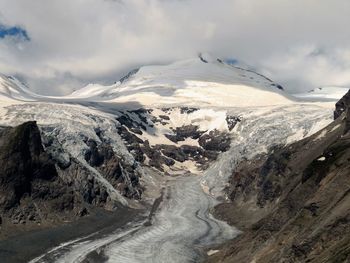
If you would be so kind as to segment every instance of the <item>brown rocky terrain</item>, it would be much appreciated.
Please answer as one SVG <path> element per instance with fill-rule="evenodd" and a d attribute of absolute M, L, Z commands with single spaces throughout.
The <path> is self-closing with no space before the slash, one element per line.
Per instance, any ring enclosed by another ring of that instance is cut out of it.
<path fill-rule="evenodd" d="M 215 208 L 215 215 L 240 228 L 243 232 L 239 237 L 218 248 L 219 252 L 209 257 L 208 262 L 336 262 L 350 262 L 350 109 L 350 91 L 336 104 L 334 115 L 336 119 L 329 126 L 310 137 L 290 145 L 277 147 L 271 150 L 269 154 L 257 156 L 254 160 L 246 160 L 240 163 L 232 175 L 230 183 L 226 190 L 230 198 L 230 202 L 221 204 Z"/>

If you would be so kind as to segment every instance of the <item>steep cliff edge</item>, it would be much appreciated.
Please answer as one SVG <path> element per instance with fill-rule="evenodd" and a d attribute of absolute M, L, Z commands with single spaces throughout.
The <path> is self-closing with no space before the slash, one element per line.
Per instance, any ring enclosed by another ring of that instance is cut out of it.
<path fill-rule="evenodd" d="M 44 150 L 39 129 L 36 123 L 32 121 L 15 127 L 5 127 L 0 130 L 0 200 L 1 222 L 1 236 L 6 236 L 17 229 L 20 225 L 24 225 L 28 228 L 34 227 L 40 225 L 51 225 L 58 221 L 63 221 L 75 216 L 86 212 L 81 196 L 77 195 L 72 187 L 63 181 L 58 175 L 54 160 Z"/>
<path fill-rule="evenodd" d="M 217 206 L 215 212 L 217 216 L 241 228 L 243 232 L 239 237 L 222 247 L 218 248 L 219 252 L 209 257 L 208 262 L 348 262 L 350 258 L 350 130 L 350 91 L 336 104 L 335 116 L 336 120 L 324 129 L 310 137 L 290 145 L 272 148 L 269 154 L 257 156 L 254 160 L 245 160 L 239 164 L 232 175 L 229 185 L 226 190 L 230 198 L 230 202 Z"/>
<path fill-rule="evenodd" d="M 65 160 L 63 151 L 53 139 L 42 134 L 35 121 L 29 121 L 15 127 L 0 127 L 0 240 L 13 236 L 25 231 L 54 226 L 73 221 L 87 215 L 91 212 L 95 213 L 99 207 L 109 210 L 114 210 L 122 207 L 122 203 L 112 200 L 105 188 L 90 176 L 91 173 L 74 158 L 68 155 Z M 91 166 L 101 171 L 107 180 L 121 188 L 120 190 L 124 196 L 137 198 L 138 192 L 132 192 L 125 181 L 126 176 L 121 169 L 129 169 L 114 153 L 109 147 L 97 146 L 91 139 L 87 144 L 91 146 L 85 157 Z M 138 178 L 134 177 L 130 183 L 136 188 L 138 184 Z"/>

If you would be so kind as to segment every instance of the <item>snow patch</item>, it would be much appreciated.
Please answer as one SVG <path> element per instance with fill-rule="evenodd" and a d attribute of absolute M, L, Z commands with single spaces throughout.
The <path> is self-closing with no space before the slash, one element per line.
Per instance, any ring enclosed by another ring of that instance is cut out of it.
<path fill-rule="evenodd" d="M 322 130 L 313 141 L 315 141 L 319 140 L 323 138 L 327 135 L 328 131 L 326 130 Z"/>
<path fill-rule="evenodd" d="M 209 250 L 207 253 L 208 257 L 209 256 L 213 255 L 219 252 L 221 250 Z"/>
<path fill-rule="evenodd" d="M 323 156 L 317 159 L 319 161 L 325 161 L 327 159 Z"/>
<path fill-rule="evenodd" d="M 331 133 L 338 129 L 341 125 L 342 124 L 339 124 L 335 126 L 329 131 Z"/>

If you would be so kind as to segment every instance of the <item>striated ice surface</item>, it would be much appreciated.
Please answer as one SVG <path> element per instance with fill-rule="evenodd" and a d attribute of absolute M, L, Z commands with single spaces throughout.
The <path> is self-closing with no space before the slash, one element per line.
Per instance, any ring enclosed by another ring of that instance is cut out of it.
<path fill-rule="evenodd" d="M 116 232 L 108 236 L 99 239 L 87 238 L 63 245 L 30 262 L 82 262 L 90 252 L 97 250 L 107 258 L 106 262 L 187 262 L 195 262 L 200 260 L 203 256 L 201 249 L 207 246 L 217 244 L 226 240 L 231 239 L 238 235 L 239 231 L 223 222 L 215 219 L 210 215 L 209 210 L 216 202 L 214 199 L 203 192 L 200 185 L 200 177 L 196 176 L 189 176 L 170 180 L 164 192 L 164 199 L 158 212 L 153 219 L 151 226 L 145 226 L 141 224 L 130 225 L 126 230 Z"/>

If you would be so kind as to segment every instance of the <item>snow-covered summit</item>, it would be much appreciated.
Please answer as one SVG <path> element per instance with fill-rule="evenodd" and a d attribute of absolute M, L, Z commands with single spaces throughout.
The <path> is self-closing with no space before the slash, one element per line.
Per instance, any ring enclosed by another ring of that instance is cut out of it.
<path fill-rule="evenodd" d="M 23 84 L 15 78 L 0 75 L 0 99 L 14 101 L 68 102 L 80 104 L 88 102 L 106 103 L 114 107 L 133 108 L 171 107 L 175 106 L 206 107 L 223 107 L 227 108 L 236 107 L 252 107 L 282 105 L 297 103 L 310 102 L 310 96 L 315 100 L 322 101 L 324 97 L 338 99 L 348 91 L 343 88 L 323 88 L 310 93 L 297 95 L 298 99 L 284 91 L 282 87 L 268 78 L 258 73 L 248 69 L 238 67 L 212 57 L 210 55 L 201 53 L 196 58 L 179 61 L 168 65 L 145 66 L 131 71 L 124 77 L 114 84 L 107 86 L 99 84 L 90 84 L 66 96 L 58 97 L 38 95 L 32 92 Z"/>
<path fill-rule="evenodd" d="M 121 81 L 111 86 L 104 86 L 95 84 L 91 84 L 65 97 L 67 99 L 94 101 L 118 102 L 122 103 L 133 102 L 143 106 L 175 105 L 206 106 L 222 106 L 226 107 L 243 106 L 256 106 L 277 105 L 291 103 L 291 98 L 282 90 L 280 86 L 269 79 L 257 73 L 230 65 L 225 63 L 219 59 L 214 59 L 205 54 L 200 54 L 197 58 L 180 61 L 168 65 L 146 66 L 134 71 Z"/>
<path fill-rule="evenodd" d="M 8 99 L 17 100 L 31 101 L 36 100 L 37 95 L 29 90 L 24 84 L 17 79 L 11 76 L 6 76 L 2 74 L 0 74 L 0 98 L 2 98 L 8 100 Z"/>

